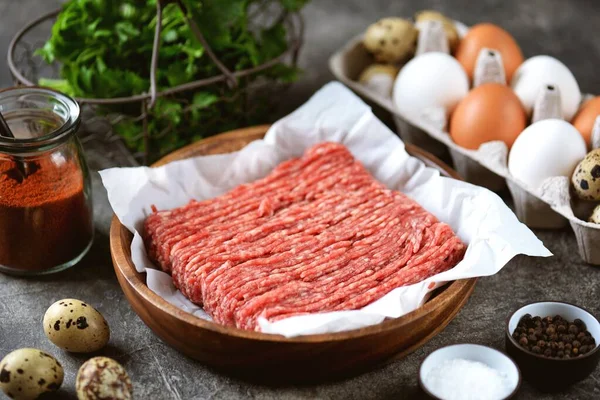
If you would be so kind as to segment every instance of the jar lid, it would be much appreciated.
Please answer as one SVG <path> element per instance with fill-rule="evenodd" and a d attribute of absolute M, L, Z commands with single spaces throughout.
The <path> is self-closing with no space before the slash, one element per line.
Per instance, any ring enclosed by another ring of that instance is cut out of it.
<path fill-rule="evenodd" d="M 0 136 L 0 151 L 11 153 L 27 153 L 48 150 L 64 142 L 76 132 L 80 124 L 80 107 L 75 100 L 64 94 L 50 89 L 39 87 L 16 87 L 0 90 L 0 110 L 12 131 L 15 137 L 11 138 Z"/>

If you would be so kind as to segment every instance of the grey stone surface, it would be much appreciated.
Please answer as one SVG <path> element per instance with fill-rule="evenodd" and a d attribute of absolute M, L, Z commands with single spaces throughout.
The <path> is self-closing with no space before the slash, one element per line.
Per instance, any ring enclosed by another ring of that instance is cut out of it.
<path fill-rule="evenodd" d="M 440 334 L 423 347 L 405 358 L 363 375 L 341 382 L 298 388 L 274 388 L 249 384 L 214 372 L 202 365 L 182 356 L 156 338 L 131 309 L 120 290 L 112 269 L 107 237 L 105 233 L 111 213 L 101 201 L 102 193 L 98 189 L 96 217 L 100 231 L 91 253 L 75 268 L 49 277 L 25 279 L 0 275 L 0 356 L 20 347 L 37 347 L 56 355 L 65 366 L 66 380 L 56 399 L 74 399 L 74 380 L 77 369 L 87 357 L 64 353 L 50 344 L 43 334 L 41 322 L 44 311 L 53 301 L 67 297 L 86 299 L 107 317 L 112 329 L 110 346 L 101 353 L 114 358 L 125 365 L 131 375 L 137 399 L 223 399 L 227 398 L 290 399 L 321 398 L 325 399 L 416 398 L 418 365 L 428 353 L 444 345 L 461 342 L 481 343 L 502 350 L 505 319 L 513 309 L 526 302 L 544 299 L 558 299 L 575 303 L 585 307 L 596 315 L 600 315 L 600 269 L 585 265 L 579 259 L 575 239 L 570 231 L 541 231 L 535 232 L 556 255 L 549 259 L 516 258 L 498 275 L 480 280 L 472 297 L 454 321 Z M 316 0 L 305 9 L 307 31 L 305 47 L 301 59 L 305 72 L 301 81 L 294 86 L 278 115 L 288 112 L 303 102 L 317 89 L 332 78 L 327 66 L 327 58 L 347 40 L 378 18 L 391 15 L 408 16 L 422 8 L 435 8 L 469 24 L 484 21 L 498 23 L 514 34 L 526 55 L 549 54 L 562 59 L 576 75 L 583 91 L 600 94 L 596 63 L 600 56 L 600 43 L 596 37 L 600 16 L 600 5 L 597 1 L 521 0 L 491 1 L 418 1 L 356 0 L 350 1 Z M 57 0 L 0 0 L 0 54 L 4 54 L 11 36 L 24 21 L 58 5 Z M 600 369 L 591 376 L 565 393 L 545 396 L 524 382 L 517 399 L 600 399 Z M 11 84 L 7 68 L 0 68 L 0 88 Z"/>

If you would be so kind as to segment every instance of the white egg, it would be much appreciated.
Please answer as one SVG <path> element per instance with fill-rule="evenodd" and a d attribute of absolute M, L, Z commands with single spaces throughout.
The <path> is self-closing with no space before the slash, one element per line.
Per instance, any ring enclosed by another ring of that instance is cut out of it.
<path fill-rule="evenodd" d="M 403 113 L 417 117 L 427 110 L 443 108 L 448 116 L 462 98 L 466 96 L 469 90 L 469 79 L 461 64 L 453 57 L 447 54 L 438 52 L 428 52 L 414 58 L 407 63 L 401 70 L 394 83 L 393 98 L 396 107 Z"/>
<path fill-rule="evenodd" d="M 539 93 L 542 88 L 547 85 L 555 85 L 559 88 L 561 96 L 561 104 L 562 114 L 564 119 L 570 121 L 577 111 L 581 100 L 581 93 L 577 82 L 574 76 L 568 68 L 560 61 L 552 57 L 543 55 L 530 58 L 523 63 L 517 70 L 513 76 L 511 82 L 511 86 L 521 101 L 528 114 L 531 114 L 534 104 Z"/>
<path fill-rule="evenodd" d="M 586 144 L 580 133 L 568 122 L 558 119 L 546 119 L 535 123 L 526 128 L 517 138 L 512 147 L 509 156 L 508 168 L 511 175 L 534 190 L 538 189 L 545 179 L 555 176 L 571 176 L 578 163 L 586 156 Z"/>

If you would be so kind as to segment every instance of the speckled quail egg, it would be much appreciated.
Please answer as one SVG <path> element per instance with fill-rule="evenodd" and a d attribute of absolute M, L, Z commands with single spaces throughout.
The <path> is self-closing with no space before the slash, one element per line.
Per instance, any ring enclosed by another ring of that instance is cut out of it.
<path fill-rule="evenodd" d="M 97 351 L 105 346 L 109 340 L 110 332 L 108 324 L 103 316 L 95 309 L 89 305 L 77 299 L 64 299 L 56 302 L 49 307 L 44 316 L 43 325 L 45 333 L 49 340 L 57 346 L 69 352 L 86 353 Z"/>
<path fill-rule="evenodd" d="M 55 391 L 61 386 L 64 376 L 64 372 L 60 363 L 52 356 L 40 350 L 31 348 L 22 348 L 9 353 L 0 363 L 0 386 L 4 392 L 9 398 L 17 400 L 26 400 L 35 399 L 43 393 Z"/>
<path fill-rule="evenodd" d="M 572 179 L 573 186 L 578 197 L 583 200 L 589 200 L 600 201 L 600 149 L 596 149 L 588 153 L 575 169 Z"/>
<path fill-rule="evenodd" d="M 593 223 L 600 224 L 600 205 L 599 205 L 595 207 L 589 219 L 589 222 Z"/>
<path fill-rule="evenodd" d="M 457 48 L 460 38 L 457 30 L 453 21 L 441 13 L 436 11 L 430 10 L 425 10 L 418 12 L 415 16 L 415 20 L 417 28 L 419 28 L 420 24 L 426 21 L 438 21 L 442 23 L 446 36 L 448 40 L 449 47 L 452 53 Z"/>
<path fill-rule="evenodd" d="M 369 26 L 364 36 L 363 43 L 366 49 L 373 54 L 377 61 L 383 63 L 399 63 L 406 60 L 414 53 L 416 46 L 418 32 L 414 25 L 410 21 L 399 18 L 384 18 Z"/>
<path fill-rule="evenodd" d="M 79 370 L 76 379 L 76 391 L 79 400 L 99 400 L 103 399 L 122 400 L 132 399 L 132 386 L 131 381 L 124 367 L 115 360 L 105 357 L 94 357 L 83 364 Z"/>
<path fill-rule="evenodd" d="M 379 64 L 373 64 L 366 68 L 361 74 L 358 81 L 374 92 L 386 97 L 391 97 L 394 81 L 398 73 L 399 69 L 393 65 Z"/>

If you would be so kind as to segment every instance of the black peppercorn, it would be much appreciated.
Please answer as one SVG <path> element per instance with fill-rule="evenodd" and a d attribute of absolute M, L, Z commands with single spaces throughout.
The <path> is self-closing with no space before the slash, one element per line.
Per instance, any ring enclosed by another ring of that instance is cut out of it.
<path fill-rule="evenodd" d="M 540 337 L 544 334 L 544 330 L 541 328 L 536 328 L 534 334 L 536 335 L 534 336 Z"/>
<path fill-rule="evenodd" d="M 570 334 L 578 334 L 579 330 L 577 326 L 573 324 L 569 326 L 568 330 Z"/>
<path fill-rule="evenodd" d="M 528 336 L 528 340 L 534 343 L 537 342 L 538 339 L 537 338 L 534 334 L 532 334 Z"/>
<path fill-rule="evenodd" d="M 518 343 L 523 348 L 536 354 L 540 354 L 548 358 L 575 358 L 589 352 L 595 348 L 595 340 L 585 328 L 585 324 L 580 320 L 570 322 L 557 315 L 553 317 L 547 316 L 542 318 L 538 316 L 533 317 L 527 314 L 521 318 L 512 336 Z"/>
<path fill-rule="evenodd" d="M 579 349 L 577 348 L 573 348 L 572 350 L 572 354 L 575 356 L 577 356 L 579 353 Z"/>
<path fill-rule="evenodd" d="M 576 319 L 572 322 L 576 325 L 583 330 L 587 329 L 586 328 L 586 326 L 584 322 L 580 319 Z"/>
<path fill-rule="evenodd" d="M 580 341 L 583 345 L 587 345 L 591 344 L 591 341 L 589 337 L 585 337 L 580 340 Z"/>

